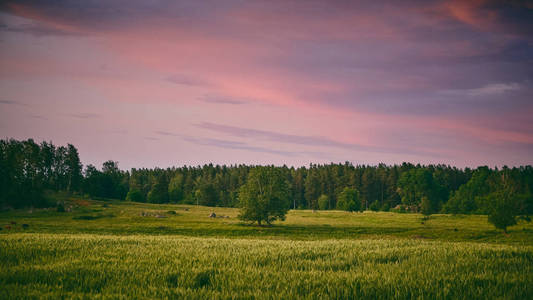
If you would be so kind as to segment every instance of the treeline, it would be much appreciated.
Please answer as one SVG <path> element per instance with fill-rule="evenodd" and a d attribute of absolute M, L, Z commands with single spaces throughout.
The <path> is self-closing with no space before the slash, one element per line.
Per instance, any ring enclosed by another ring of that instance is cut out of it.
<path fill-rule="evenodd" d="M 246 183 L 250 170 L 255 166 L 237 165 L 225 166 L 213 165 L 176 167 L 164 169 L 132 169 L 128 171 L 120 170 L 117 162 L 106 161 L 100 169 L 88 164 L 83 173 L 77 149 L 71 145 L 56 147 L 50 143 L 37 144 L 32 140 L 23 141 L 1 140 L 0 148 L 1 203 L 13 207 L 45 205 L 44 190 L 63 191 L 85 194 L 94 198 L 105 198 L 156 203 L 179 203 L 231 207 L 238 206 L 239 188 Z M 533 170 L 532 166 L 493 168 L 461 169 L 445 165 L 415 165 L 408 163 L 392 166 L 381 164 L 376 166 L 360 165 L 355 166 L 348 162 L 343 164 L 312 165 L 298 168 L 283 166 L 277 167 L 290 189 L 291 208 L 302 209 L 337 209 L 343 192 L 348 188 L 355 191 L 361 209 L 381 210 L 416 211 L 424 210 L 430 213 L 442 212 L 449 213 L 487 213 L 490 207 L 490 199 L 503 191 L 514 194 L 521 211 L 525 214 L 532 214 Z"/>
<path fill-rule="evenodd" d="M 32 139 L 21 141 L 11 140 L 0 140 L 0 205 L 5 206 L 17 207 L 30 206 L 46 206 L 50 204 L 44 195 L 45 190 L 77 192 L 81 191 L 84 180 L 82 173 L 82 167 L 77 149 L 72 145 L 55 147 L 52 143 L 44 142 L 37 144 Z"/>

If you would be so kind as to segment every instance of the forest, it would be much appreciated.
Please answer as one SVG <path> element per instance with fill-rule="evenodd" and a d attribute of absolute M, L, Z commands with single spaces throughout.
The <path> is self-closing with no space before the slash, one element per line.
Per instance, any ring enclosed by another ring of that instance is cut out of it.
<path fill-rule="evenodd" d="M 461 168 L 445 165 L 425 165 L 406 163 L 399 165 L 356 165 L 347 162 L 318 165 L 314 164 L 304 167 L 277 166 L 289 189 L 291 209 L 304 209 L 323 210 L 343 208 L 342 197 L 349 191 L 358 199 L 360 210 L 415 212 L 466 214 L 487 214 L 494 199 L 503 195 L 512 196 L 518 214 L 529 215 L 533 213 L 533 168 L 529 166 L 492 168 L 481 166 L 475 169 Z M 165 168 L 121 170 L 117 161 L 105 161 L 100 169 L 90 164 L 83 168 L 77 148 L 73 145 L 56 146 L 50 142 L 36 143 L 33 139 L 23 140 L 5 139 L 0 141 L 0 208 L 40 207 L 53 206 L 47 195 L 60 191 L 102 200 L 117 199 L 137 202 L 195 204 L 207 206 L 238 207 L 239 188 L 246 183 L 250 170 L 257 166 L 239 165 L 218 165 L 188 166 Z"/>

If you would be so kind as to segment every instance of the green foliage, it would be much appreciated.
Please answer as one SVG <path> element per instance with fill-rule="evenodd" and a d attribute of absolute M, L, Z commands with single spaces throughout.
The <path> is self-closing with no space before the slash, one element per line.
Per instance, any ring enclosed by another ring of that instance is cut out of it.
<path fill-rule="evenodd" d="M 329 197 L 326 195 L 322 194 L 318 199 L 318 206 L 320 210 L 327 210 L 329 207 Z"/>
<path fill-rule="evenodd" d="M 257 222 L 260 225 L 262 221 L 269 224 L 276 220 L 285 220 L 285 216 L 289 208 L 290 203 L 289 196 L 289 187 L 283 175 L 278 168 L 271 166 L 262 167 L 262 165 L 251 169 L 247 182 L 241 188 L 239 194 L 239 202 L 241 209 L 240 219 L 247 221 Z"/>
<path fill-rule="evenodd" d="M 83 178 L 82 173 L 82 165 L 79 157 L 78 150 L 72 145 L 68 143 L 67 150 L 65 159 L 65 163 L 67 179 L 68 183 L 67 184 L 67 191 L 80 191 L 81 186 Z"/>
<path fill-rule="evenodd" d="M 129 190 L 127 174 L 119 169 L 118 162 L 110 160 L 103 163 L 101 171 L 92 165 L 88 165 L 85 170 L 85 177 L 83 190 L 93 197 L 119 199 L 125 199 Z M 132 188 L 139 188 L 133 185 Z"/>
<path fill-rule="evenodd" d="M 530 191 L 526 191 L 525 193 L 520 194 L 516 194 L 516 196 L 518 200 L 518 209 L 520 213 L 520 215 L 525 216 L 525 220 L 529 216 L 533 215 L 533 195 Z"/>
<path fill-rule="evenodd" d="M 378 211 L 380 210 L 380 206 L 378 202 L 376 201 L 375 201 L 370 205 L 369 209 L 373 211 Z"/>
<path fill-rule="evenodd" d="M 170 202 L 177 203 L 181 202 L 183 199 L 183 175 L 179 174 L 176 174 L 170 181 L 168 188 L 169 198 Z"/>
<path fill-rule="evenodd" d="M 118 162 L 106 160 L 100 170 L 91 165 L 86 166 L 83 177 L 77 149 L 72 145 L 57 147 L 47 141 L 38 145 L 32 139 L 24 141 L 0 140 L 0 209 L 23 207 L 43 207 L 51 204 L 45 197 L 45 191 L 69 191 L 72 196 L 82 192 L 94 198 L 125 199 L 132 190 L 139 191 L 143 199 L 159 203 L 173 203 L 200 204 L 212 206 L 237 207 L 238 199 L 239 190 L 247 180 L 251 167 L 246 165 L 224 166 L 210 164 L 194 167 L 185 166 L 177 168 L 120 170 Z M 442 165 L 431 165 L 423 166 L 406 163 L 390 166 L 380 164 L 376 166 L 354 165 L 347 163 L 342 164 L 312 165 L 308 167 L 290 168 L 286 166 L 276 167 L 281 175 L 288 183 L 291 208 L 314 209 L 323 209 L 325 202 L 319 203 L 319 196 L 328 196 L 327 209 L 347 206 L 341 202 L 338 206 L 338 197 L 346 187 L 358 190 L 362 208 L 376 210 L 377 206 L 395 207 L 401 203 L 409 207 L 409 212 L 416 212 L 416 208 L 420 208 L 423 197 L 428 197 L 432 212 L 488 214 L 490 204 L 485 196 L 508 185 L 516 189 L 516 194 L 529 200 L 533 187 L 533 168 L 529 166 L 495 169 L 480 167 L 474 171 Z M 524 200 L 524 210 L 533 211 L 533 203 Z M 161 178 L 167 186 L 165 191 Z"/>
<path fill-rule="evenodd" d="M 145 202 L 145 200 L 142 194 L 139 190 L 134 188 L 135 189 L 130 189 L 126 197 L 126 201 L 141 202 Z"/>
<path fill-rule="evenodd" d="M 523 198 L 519 197 L 512 189 L 508 188 L 491 193 L 485 197 L 490 206 L 489 211 L 488 221 L 497 228 L 507 232 L 507 227 L 517 224 L 517 219 L 521 212 Z"/>
<path fill-rule="evenodd" d="M 152 188 L 148 194 L 148 199 L 147 197 L 148 202 L 153 203 L 164 203 L 168 202 L 168 183 L 167 179 L 165 175 L 159 175 L 153 184 Z"/>
<path fill-rule="evenodd" d="M 308 202 L 308 207 L 312 209 L 318 209 L 318 197 L 321 195 L 320 190 L 320 179 L 318 173 L 317 167 L 311 167 L 308 172 L 305 182 L 305 197 Z"/>
<path fill-rule="evenodd" d="M 487 167 L 479 167 L 473 174 L 470 180 L 465 184 L 460 187 L 457 191 L 453 192 L 448 202 L 443 206 L 443 211 L 447 213 L 453 213 L 455 214 L 460 213 L 487 212 L 488 206 L 484 205 L 482 201 L 484 200 L 478 197 L 483 197 L 490 193 L 494 188 L 491 184 L 490 180 L 492 173 Z"/>
<path fill-rule="evenodd" d="M 357 190 L 350 188 L 346 187 L 338 196 L 337 205 L 337 209 L 354 212 L 352 211 L 357 211 L 361 210 L 361 202 L 359 198 L 359 194 Z"/>
<path fill-rule="evenodd" d="M 420 211 L 423 215 L 427 217 L 427 216 L 431 215 L 433 211 L 432 204 L 428 197 L 424 196 L 422 199 L 420 206 Z"/>
<path fill-rule="evenodd" d="M 428 214 L 436 211 L 442 201 L 446 200 L 447 196 L 444 191 L 442 186 L 441 186 L 434 180 L 433 175 L 429 170 L 421 168 L 417 169 L 412 169 L 402 174 L 399 179 L 398 184 L 398 192 L 402 198 L 402 203 L 408 206 L 416 206 L 421 203 L 422 199 L 425 197 L 429 203 L 426 203 L 425 207 L 429 209 Z"/>
<path fill-rule="evenodd" d="M 201 183 L 195 193 L 195 195 L 198 204 L 208 206 L 216 206 L 218 198 L 217 195 L 214 185 L 210 183 Z"/>
<path fill-rule="evenodd" d="M 32 138 L 21 142 L 10 138 L 9 140 L 0 140 L 0 207 L 42 207 L 50 205 L 45 196 L 45 190 L 68 190 L 72 192 L 78 192 L 82 178 L 80 165 L 77 149 L 69 143 L 68 148 L 62 146 L 57 148 L 52 144 L 45 142 L 37 145 Z"/>

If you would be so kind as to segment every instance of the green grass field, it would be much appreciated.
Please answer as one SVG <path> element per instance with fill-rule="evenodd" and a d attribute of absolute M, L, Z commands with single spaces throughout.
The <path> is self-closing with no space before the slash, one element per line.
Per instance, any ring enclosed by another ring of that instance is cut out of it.
<path fill-rule="evenodd" d="M 465 216 L 435 215 L 422 224 L 422 215 L 375 212 L 353 213 L 334 211 L 290 211 L 286 221 L 267 228 L 243 224 L 236 217 L 239 210 L 227 208 L 215 208 L 175 205 L 159 205 L 119 202 L 77 201 L 82 205 L 62 214 L 52 210 L 21 210 L 0 213 L 0 290 L 0 299 L 27 298 L 83 298 L 90 297 L 113 298 L 255 298 L 263 299 L 320 298 L 416 298 L 433 299 L 478 298 L 533 299 L 533 224 L 521 223 L 509 229 L 509 234 L 505 235 L 488 224 L 485 216 Z M 211 212 L 230 218 L 208 218 Z M 22 224 L 29 224 L 24 230 Z"/>

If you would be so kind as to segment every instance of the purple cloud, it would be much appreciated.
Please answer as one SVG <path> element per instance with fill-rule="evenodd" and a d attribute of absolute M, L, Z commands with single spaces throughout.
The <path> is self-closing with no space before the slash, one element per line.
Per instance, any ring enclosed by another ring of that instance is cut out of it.
<path fill-rule="evenodd" d="M 0 100 L 0 104 L 9 105 L 24 106 L 28 106 L 28 105 L 22 102 L 15 101 L 9 100 Z"/>
<path fill-rule="evenodd" d="M 425 151 L 415 151 L 407 149 L 393 148 L 377 147 L 339 142 L 325 137 L 317 136 L 309 136 L 293 135 L 269 131 L 245 128 L 204 122 L 196 125 L 199 128 L 205 129 L 241 138 L 256 139 L 282 143 L 310 146 L 327 147 L 338 148 L 346 150 L 385 153 L 399 153 L 429 155 L 435 156 L 439 154 L 433 153 L 429 153 Z"/>
<path fill-rule="evenodd" d="M 296 151 L 284 151 L 262 147 L 255 146 L 251 146 L 247 144 L 242 142 L 232 141 L 210 138 L 199 138 L 186 136 L 182 139 L 188 142 L 203 146 L 211 146 L 221 148 L 239 150 L 243 150 L 253 152 L 273 154 L 288 157 L 293 157 L 302 155 L 324 157 L 325 155 L 320 152 Z"/>

